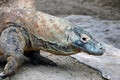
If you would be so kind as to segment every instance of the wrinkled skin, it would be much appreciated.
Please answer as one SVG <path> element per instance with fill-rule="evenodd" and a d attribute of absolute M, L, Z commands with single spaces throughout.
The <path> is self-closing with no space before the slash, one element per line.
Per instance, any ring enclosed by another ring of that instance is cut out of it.
<path fill-rule="evenodd" d="M 14 74 L 17 70 L 20 65 L 21 67 L 21 65 L 23 61 L 23 56 L 25 56 L 31 59 L 32 63 L 37 64 L 45 64 L 53 66 L 56 66 L 56 64 L 52 61 L 43 57 L 37 53 L 39 53 L 39 50 L 43 50 L 57 55 L 63 55 L 65 56 L 75 54 L 82 51 L 86 52 L 93 55 L 101 55 L 104 53 L 104 49 L 101 44 L 97 41 L 86 31 L 85 31 L 78 26 L 73 24 L 66 20 L 52 16 L 48 14 L 38 11 L 35 10 L 33 4 L 34 0 L 14 0 L 14 2 L 10 4 L 12 4 L 12 6 L 0 8 L 0 55 L 4 55 L 7 59 L 7 63 L 5 66 L 4 70 L 0 75 L 2 77 L 10 76 Z M 7 0 L 11 2 L 13 0 Z M 22 7 L 21 5 L 22 3 Z"/>

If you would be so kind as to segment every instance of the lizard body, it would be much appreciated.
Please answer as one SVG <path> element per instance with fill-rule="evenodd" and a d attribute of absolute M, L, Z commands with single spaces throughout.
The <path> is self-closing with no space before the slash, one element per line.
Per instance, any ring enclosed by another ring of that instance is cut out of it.
<path fill-rule="evenodd" d="M 59 18 L 42 12 L 35 10 L 34 7 L 33 2 L 34 4 L 34 0 L 15 0 L 14 2 L 9 4 L 11 6 L 7 7 L 1 7 L 0 10 L 0 55 L 4 55 L 7 59 L 7 63 L 4 69 L 4 70 L 0 75 L 1 77 L 10 76 L 14 74 L 17 70 L 17 68 L 21 65 L 23 60 L 23 56 L 26 56 L 31 59 L 32 62 L 36 64 L 37 62 L 43 64 L 48 64 L 53 66 L 57 65 L 54 62 L 43 57 L 39 55 L 39 50 L 43 50 L 58 55 L 63 55 L 65 56 L 75 54 L 82 51 L 86 52 L 93 55 L 101 55 L 104 53 L 104 49 L 102 45 L 92 37 L 92 35 L 88 32 L 79 27 L 79 26 L 72 23 L 64 19 Z M 24 2 L 29 1 L 26 3 Z M 24 4 L 21 6 L 19 5 Z M 14 0 L 9 0 L 12 1 Z"/>

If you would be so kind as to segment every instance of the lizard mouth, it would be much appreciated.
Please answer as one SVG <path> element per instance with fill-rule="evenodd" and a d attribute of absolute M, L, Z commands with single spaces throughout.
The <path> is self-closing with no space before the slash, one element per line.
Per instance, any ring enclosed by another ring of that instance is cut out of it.
<path fill-rule="evenodd" d="M 104 46 L 96 41 L 92 41 L 94 42 L 84 44 L 84 45 L 81 46 L 83 47 L 79 47 L 85 52 L 86 52 L 91 55 L 99 56 L 104 54 L 105 50 Z"/>
<path fill-rule="evenodd" d="M 84 52 L 90 55 L 100 56 L 104 54 L 105 50 L 94 51 L 88 50 L 90 51 L 86 50 L 83 49 L 83 53 Z"/>
<path fill-rule="evenodd" d="M 96 48 L 84 46 L 80 47 L 79 48 L 79 49 L 86 53 L 90 55 L 100 56 L 104 54 L 105 50 L 104 48 Z"/>

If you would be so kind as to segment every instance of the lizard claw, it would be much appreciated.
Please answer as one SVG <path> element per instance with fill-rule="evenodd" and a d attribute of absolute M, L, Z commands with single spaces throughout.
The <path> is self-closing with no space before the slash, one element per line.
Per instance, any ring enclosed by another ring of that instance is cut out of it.
<path fill-rule="evenodd" d="M 1 72 L 0 75 L 0 80 L 10 80 L 10 77 L 8 76 L 6 76 L 8 75 L 3 72 Z"/>
<path fill-rule="evenodd" d="M 4 72 L 1 72 L 0 75 L 0 77 L 4 77 L 5 76 Z"/>

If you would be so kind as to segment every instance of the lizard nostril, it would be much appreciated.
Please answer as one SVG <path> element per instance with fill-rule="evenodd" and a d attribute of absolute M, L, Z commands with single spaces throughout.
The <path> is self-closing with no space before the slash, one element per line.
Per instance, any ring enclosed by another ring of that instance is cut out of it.
<path fill-rule="evenodd" d="M 101 44 L 97 44 L 97 46 L 100 47 L 98 48 L 102 50 L 103 48 Z"/>
<path fill-rule="evenodd" d="M 100 49 L 103 49 L 101 46 Z"/>

